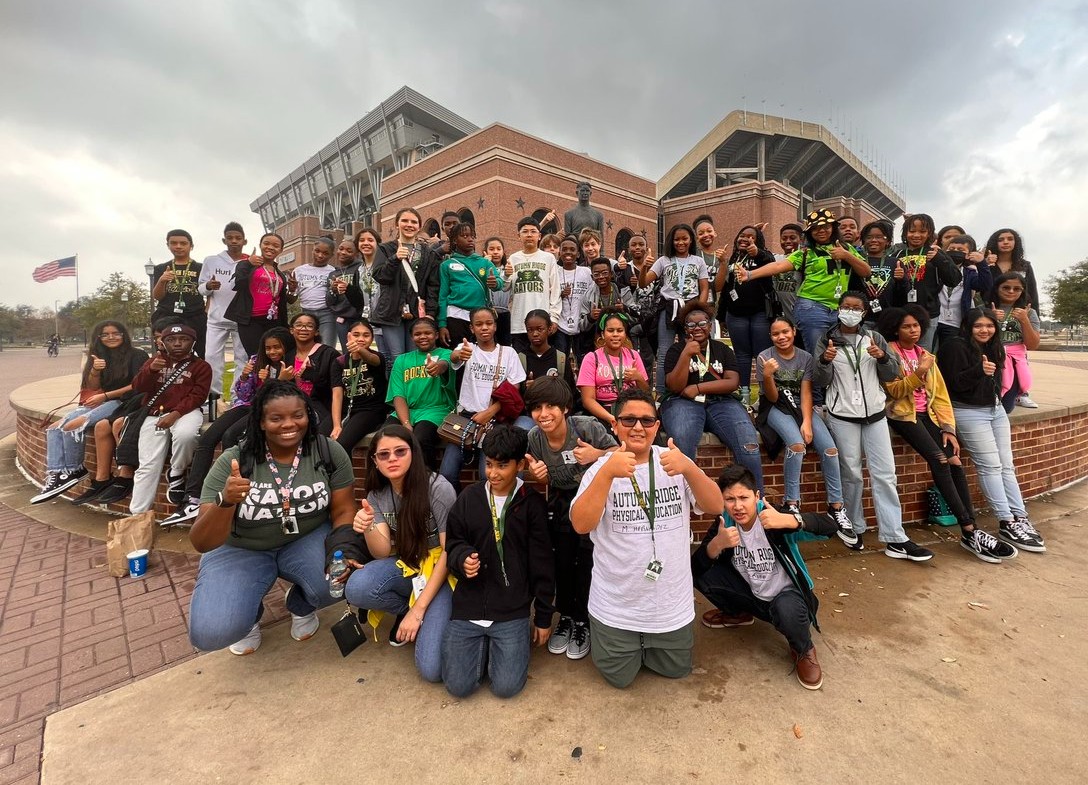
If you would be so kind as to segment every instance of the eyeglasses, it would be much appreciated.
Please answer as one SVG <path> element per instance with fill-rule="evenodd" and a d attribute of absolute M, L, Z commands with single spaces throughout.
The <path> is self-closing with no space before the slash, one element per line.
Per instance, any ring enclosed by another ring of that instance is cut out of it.
<path fill-rule="evenodd" d="M 689 330 L 701 328 L 706 328 L 710 324 L 709 320 L 704 319 L 696 322 L 690 321 L 685 322 L 685 327 Z"/>
<path fill-rule="evenodd" d="M 630 416 L 620 416 L 616 418 L 618 423 L 627 428 L 633 428 L 636 424 L 640 424 L 645 429 L 649 429 L 655 426 L 658 422 L 658 418 L 651 416 L 644 416 L 640 417 Z"/>
<path fill-rule="evenodd" d="M 842 311 L 861 312 L 865 312 L 865 306 L 860 306 L 840 305 L 838 309 Z"/>
<path fill-rule="evenodd" d="M 313 326 L 301 324 L 294 324 L 293 329 L 301 331 L 315 331 L 317 328 Z"/>
<path fill-rule="evenodd" d="M 401 459 L 408 455 L 411 451 L 409 447 L 403 446 L 388 450 L 382 450 L 374 454 L 375 460 L 383 463 L 387 462 L 393 458 Z"/>
<path fill-rule="evenodd" d="M 123 338 L 123 335 L 119 333 L 102 333 L 97 336 L 102 340 L 111 339 L 119 339 Z"/>

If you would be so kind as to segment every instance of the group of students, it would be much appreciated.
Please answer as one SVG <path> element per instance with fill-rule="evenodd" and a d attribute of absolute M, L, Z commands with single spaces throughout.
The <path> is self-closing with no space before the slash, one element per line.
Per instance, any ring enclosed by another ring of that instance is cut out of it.
<path fill-rule="evenodd" d="M 187 232 L 172 231 L 166 240 L 174 258 L 157 275 L 156 357 L 134 348 L 123 324 L 99 324 L 81 383 L 81 407 L 47 432 L 50 478 L 35 502 L 52 498 L 83 480 L 81 432 L 95 427 L 99 474 L 76 502 L 115 500 L 134 486 L 132 512 L 149 509 L 168 454 L 168 496 L 178 509 L 163 525 L 192 524 L 191 541 L 204 554 L 192 603 L 191 638 L 197 649 L 251 653 L 259 646 L 262 597 L 278 576 L 288 580 L 292 637 L 306 640 L 317 628 L 316 610 L 332 602 L 325 569 L 337 551 L 349 567 L 342 586 L 352 606 L 395 617 L 390 643 L 414 642 L 419 673 L 463 696 L 488 677 L 497 695 L 513 695 L 526 683 L 530 639 L 574 660 L 591 655 L 608 682 L 624 687 L 643 665 L 671 677 L 690 672 L 694 585 L 716 605 L 701 621 L 718 629 L 768 620 L 788 638 L 800 683 L 815 690 L 822 679 L 809 632 L 818 607 L 796 541 L 835 534 L 851 549 L 863 549 L 862 457 L 869 467 L 880 540 L 891 557 L 924 562 L 933 554 L 910 541 L 903 529 L 888 424 L 925 458 L 972 554 L 994 563 L 1046 547 L 1028 517 L 1016 481 L 1006 409 L 1031 389 L 1025 353 L 1039 341 L 1033 280 L 1015 232 L 996 233 L 991 261 L 955 226 L 936 234 L 929 216 L 908 216 L 901 245 L 889 248 L 891 227 L 879 221 L 864 227 L 821 210 L 782 230 L 782 259 L 767 251 L 761 225 L 741 228 L 730 249 L 720 248 L 708 216 L 672 228 L 656 261 L 636 235 L 618 261 L 603 257 L 593 229 L 576 238 L 543 237 L 533 217 L 517 223 L 521 249 L 507 257 L 501 239 L 488 238 L 477 256 L 473 226 L 443 217 L 444 241 L 421 240 L 419 212 L 404 208 L 395 217 L 397 238 L 385 243 L 369 228 L 338 246 L 321 240 L 310 263 L 284 274 L 276 263 L 283 239 L 269 232 L 249 258 L 237 223 L 225 227 L 226 252 L 196 265 Z M 827 514 L 801 513 L 800 466 L 809 443 L 818 451 L 826 485 Z M 203 401 L 221 388 L 223 338 L 234 332 L 236 371 L 229 408 L 200 433 Z M 978 528 L 959 456 L 960 443 L 972 454 L 984 494 L 999 520 L 997 538 Z M 692 460 L 703 431 L 715 433 L 737 460 L 714 484 Z M 783 451 L 786 497 L 779 509 L 762 501 L 761 438 L 771 458 Z M 442 442 L 438 431 L 454 411 L 477 423 L 483 444 Z M 355 505 L 350 453 L 371 432 L 363 508 Z M 687 547 L 692 511 L 722 512 L 691 559 Z M 481 481 L 460 492 L 464 463 L 478 457 Z M 199 318 L 188 301 L 208 298 Z M 288 306 L 298 300 L 303 311 L 288 319 Z M 109 474 L 116 441 L 118 477 Z"/>

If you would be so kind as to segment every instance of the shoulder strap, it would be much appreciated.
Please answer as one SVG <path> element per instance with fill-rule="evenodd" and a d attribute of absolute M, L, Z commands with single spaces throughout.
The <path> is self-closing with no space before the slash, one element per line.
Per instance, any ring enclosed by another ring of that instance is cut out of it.
<path fill-rule="evenodd" d="M 561 380 L 565 376 L 566 358 L 566 354 L 558 349 L 556 350 L 558 375 Z"/>
<path fill-rule="evenodd" d="M 319 434 L 316 444 L 318 459 L 318 463 L 324 470 L 329 477 L 331 477 L 336 468 L 331 455 L 331 450 L 329 444 L 331 438 Z"/>

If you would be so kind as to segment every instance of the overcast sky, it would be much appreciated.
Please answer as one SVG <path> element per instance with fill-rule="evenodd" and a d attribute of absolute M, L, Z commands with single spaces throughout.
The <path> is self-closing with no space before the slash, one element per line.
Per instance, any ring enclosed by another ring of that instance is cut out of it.
<path fill-rule="evenodd" d="M 35 265 L 78 252 L 81 292 L 89 293 L 113 270 L 141 280 L 146 259 L 166 260 L 165 230 L 180 226 L 194 233 L 197 259 L 219 251 L 223 223 L 240 219 L 252 240 L 262 229 L 248 203 L 404 83 L 482 127 L 496 120 L 656 180 L 746 96 L 748 109 L 838 126 L 856 150 L 861 139 L 894 167 L 909 211 L 930 212 L 939 224 L 960 222 L 981 242 L 997 227 L 1020 229 L 1040 281 L 1088 254 L 1083 235 L 1088 199 L 1088 1 L 1020 3 L 1011 0 L 805 3 L 770 0 L 749 4 L 689 0 L 588 3 L 583 0 L 384 3 L 361 0 L 187 0 L 0 3 L 0 208 L 2 303 L 46 305 L 75 296 L 71 278 L 36 285 L 29 274 Z"/>

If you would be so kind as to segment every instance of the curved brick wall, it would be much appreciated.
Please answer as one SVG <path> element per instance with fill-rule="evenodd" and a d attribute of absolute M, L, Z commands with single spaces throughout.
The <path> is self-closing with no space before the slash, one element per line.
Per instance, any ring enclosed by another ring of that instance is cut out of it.
<path fill-rule="evenodd" d="M 1017 409 L 1012 416 L 1012 432 L 1018 477 L 1025 497 L 1032 497 L 1064 486 L 1088 476 L 1088 403 L 1048 411 Z M 22 401 L 34 400 L 33 385 L 28 385 L 13 393 L 12 407 L 17 411 L 17 456 L 22 469 L 41 485 L 44 481 L 45 437 L 40 423 L 44 413 L 15 402 L 16 396 Z M 925 491 L 932 484 L 927 465 L 900 438 L 892 436 L 898 474 L 898 484 L 905 522 L 923 522 L 926 516 Z M 821 474 L 817 457 L 810 451 L 805 459 L 802 477 L 803 508 L 820 512 L 824 507 Z M 698 463 L 714 478 L 720 470 L 731 462 L 731 454 L 711 435 L 705 433 L 698 450 Z M 772 498 L 781 499 L 784 490 L 780 458 L 771 465 L 764 456 L 766 493 Z M 365 449 L 360 446 L 352 456 L 358 481 L 357 494 L 361 497 L 366 466 Z M 174 511 L 165 498 L 165 485 L 161 482 L 155 509 L 163 517 Z M 968 457 L 965 461 L 976 505 L 984 502 Z M 93 474 L 95 463 L 92 434 L 87 434 L 86 465 Z M 867 490 L 865 507 L 868 524 L 875 525 L 871 501 Z M 110 505 L 112 512 L 127 513 L 127 506 Z M 474 479 L 475 470 L 466 470 L 464 480 Z M 76 495 L 82 486 L 78 486 L 68 497 Z M 697 529 L 706 528 L 703 522 L 695 524 Z"/>

